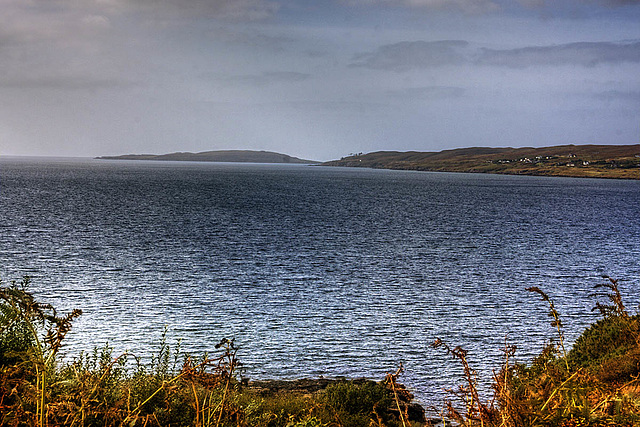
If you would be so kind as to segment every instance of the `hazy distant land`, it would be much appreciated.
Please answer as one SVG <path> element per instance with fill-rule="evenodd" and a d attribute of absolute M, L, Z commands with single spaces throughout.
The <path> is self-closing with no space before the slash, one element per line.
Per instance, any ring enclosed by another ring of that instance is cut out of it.
<path fill-rule="evenodd" d="M 479 147 L 448 150 L 437 152 L 408 152 L 382 151 L 365 154 L 354 154 L 339 160 L 330 161 L 322 164 L 329 166 L 359 167 L 427 171 L 486 173 L 576 177 L 587 177 L 633 179 L 640 179 L 640 144 L 633 145 L 569 145 L 535 148 L 491 148 Z"/>
<path fill-rule="evenodd" d="M 354 154 L 341 159 L 321 163 L 325 166 L 336 166 L 428 171 L 533 175 L 544 176 L 587 177 L 629 179 L 640 179 L 640 144 L 633 145 L 568 145 L 534 148 L 530 147 L 518 148 L 501 148 L 477 147 L 446 150 L 438 152 L 424 152 L 410 151 L 406 152 L 388 151 Z M 101 156 L 96 159 L 125 160 L 188 161 L 213 162 L 281 163 L 298 164 L 321 164 L 316 161 L 297 158 L 284 154 L 266 151 L 240 150 L 220 150 L 194 153 L 188 152 L 178 152 L 158 155 L 148 154 L 131 154 L 115 156 Z"/>
<path fill-rule="evenodd" d="M 131 154 L 115 156 L 105 156 L 97 157 L 97 159 L 122 160 L 145 160 L 168 161 L 188 161 L 211 162 L 234 162 L 257 163 L 278 163 L 301 164 L 315 164 L 320 162 L 302 159 L 279 153 L 266 151 L 238 150 L 219 150 L 194 153 L 188 152 L 178 152 L 160 155 L 146 154 Z"/>

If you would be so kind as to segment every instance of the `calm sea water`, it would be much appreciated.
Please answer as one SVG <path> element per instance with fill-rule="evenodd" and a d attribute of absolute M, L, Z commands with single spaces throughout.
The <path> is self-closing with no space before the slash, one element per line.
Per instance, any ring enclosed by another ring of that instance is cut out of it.
<path fill-rule="evenodd" d="M 402 379 L 423 401 L 438 400 L 444 388 L 454 386 L 460 369 L 447 355 L 428 346 L 436 337 L 468 349 L 470 362 L 478 369 L 497 367 L 505 340 L 518 346 L 518 360 L 526 361 L 554 336 L 544 303 L 523 288 L 536 285 L 550 293 L 563 317 L 570 341 L 595 317 L 591 312 L 595 300 L 590 295 L 604 273 L 620 279 L 628 307 L 637 308 L 640 277 L 640 181 L 628 181 L 435 173 L 277 165 L 100 161 L 77 159 L 4 159 L 0 160 L 0 276 L 4 282 L 30 274 L 35 294 L 62 310 L 81 308 L 84 312 L 68 335 L 67 357 L 108 343 L 118 351 L 144 354 L 155 347 L 166 325 L 170 343 L 182 338 L 183 350 L 193 353 L 211 352 L 222 337 L 234 337 L 240 348 L 239 356 L 250 379 L 340 376 L 380 378 L 403 362 L 406 370 Z"/>

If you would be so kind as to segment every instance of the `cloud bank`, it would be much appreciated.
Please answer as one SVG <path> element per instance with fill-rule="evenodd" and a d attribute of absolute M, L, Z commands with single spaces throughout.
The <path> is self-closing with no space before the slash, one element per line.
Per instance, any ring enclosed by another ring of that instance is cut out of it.
<path fill-rule="evenodd" d="M 247 148 L 279 151 L 300 157 L 327 160 L 352 152 L 386 149 L 430 151 L 469 145 L 546 145 L 573 142 L 623 143 L 637 141 L 640 82 L 640 2 L 615 0 L 515 0 L 335 0 L 315 2 L 293 0 L 0 0 L 0 151 L 5 154 L 68 155 L 102 155 L 135 152 L 203 151 L 216 148 Z"/>
<path fill-rule="evenodd" d="M 435 10 L 461 11 L 466 14 L 474 15 L 497 11 L 501 9 L 499 4 L 490 0 L 349 0 L 346 4 L 355 5 L 363 5 L 370 6 L 377 5 L 401 7 L 406 7 L 414 9 Z"/>
<path fill-rule="evenodd" d="M 453 40 L 443 41 L 408 41 L 382 46 L 375 51 L 356 55 L 350 66 L 355 67 L 361 67 L 374 69 L 398 71 L 407 71 L 412 69 L 438 67 L 463 64 L 468 60 L 460 50 L 468 45 L 467 41 Z"/>
<path fill-rule="evenodd" d="M 528 47 L 506 50 L 483 49 L 477 63 L 482 65 L 503 66 L 513 68 L 523 68 L 537 66 L 550 66 L 573 65 L 587 67 L 593 67 L 600 64 L 612 64 L 628 62 L 633 63 L 640 62 L 640 42 L 630 43 L 596 42 L 583 42 L 559 45 Z"/>
<path fill-rule="evenodd" d="M 584 42 L 545 46 L 533 46 L 511 49 L 468 48 L 472 45 L 466 41 L 446 41 L 408 41 L 381 46 L 374 51 L 362 53 L 355 56 L 351 66 L 400 72 L 416 69 L 424 69 L 455 65 L 476 65 L 515 68 L 521 68 L 555 66 L 571 66 L 592 67 L 603 64 L 640 63 L 640 42 Z"/>

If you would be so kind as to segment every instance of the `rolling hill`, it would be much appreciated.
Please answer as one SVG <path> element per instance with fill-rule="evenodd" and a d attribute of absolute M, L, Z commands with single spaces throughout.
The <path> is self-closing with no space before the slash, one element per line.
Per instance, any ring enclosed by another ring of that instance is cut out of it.
<path fill-rule="evenodd" d="M 238 150 L 219 150 L 217 151 L 208 151 L 195 153 L 189 152 L 178 152 L 160 155 L 146 154 L 131 154 L 115 156 L 105 156 L 97 157 L 97 159 L 118 160 L 143 160 L 166 161 L 187 161 L 210 162 L 232 162 L 255 163 L 278 163 L 301 164 L 316 164 L 316 161 L 301 159 L 284 154 L 266 151 Z"/>
<path fill-rule="evenodd" d="M 407 170 L 484 173 L 579 177 L 619 178 L 624 179 L 640 179 L 640 144 L 633 145 L 567 145 L 536 148 L 529 147 L 519 148 L 498 148 L 478 147 L 455 149 L 436 152 L 408 152 L 382 151 L 348 156 L 341 159 L 323 163 L 327 166 L 362 167 Z"/>

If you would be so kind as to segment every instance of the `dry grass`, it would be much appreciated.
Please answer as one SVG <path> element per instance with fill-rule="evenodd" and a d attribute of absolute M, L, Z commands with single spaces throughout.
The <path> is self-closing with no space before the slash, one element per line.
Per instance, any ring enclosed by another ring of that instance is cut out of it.
<path fill-rule="evenodd" d="M 157 350 L 147 365 L 131 354 L 114 355 L 108 346 L 80 356 L 71 363 L 59 366 L 56 356 L 65 335 L 80 312 L 76 311 L 60 317 L 51 306 L 37 303 L 27 289 L 29 281 L 25 280 L 0 289 L 0 426 L 102 426 L 291 427 L 324 427 L 415 426 L 415 422 L 409 420 L 412 395 L 395 381 L 401 371 L 388 375 L 385 381 L 379 382 L 365 380 L 332 382 L 320 392 L 266 392 L 250 388 L 237 375 L 240 364 L 236 356 L 238 349 L 233 340 L 222 339 L 216 347 L 219 354 L 196 359 L 180 353 L 179 348 L 170 348 L 164 334 Z"/>
<path fill-rule="evenodd" d="M 193 358 L 168 345 L 165 334 L 149 363 L 145 364 L 131 354 L 114 355 L 108 346 L 80 356 L 71 363 L 60 365 L 56 357 L 65 336 L 80 311 L 59 315 L 52 306 L 38 303 L 28 291 L 26 280 L 0 289 L 0 426 L 79 426 L 316 427 L 406 427 L 428 425 L 420 408 L 412 403 L 413 395 L 397 382 L 403 366 L 380 382 L 364 380 L 322 382 L 320 387 L 283 390 L 253 388 L 238 378 L 237 347 L 233 340 L 224 339 L 216 346 L 218 355 Z M 607 278 L 606 282 L 598 287 L 596 309 L 603 318 L 588 328 L 570 349 L 566 349 L 561 315 L 549 296 L 537 287 L 527 289 L 540 296 L 549 308 L 548 313 L 557 335 L 529 365 L 513 363 L 515 348 L 505 343 L 503 364 L 493 377 L 493 397 L 484 401 L 478 390 L 477 376 L 464 349 L 437 340 L 433 346 L 444 350 L 463 367 L 464 381 L 445 404 L 446 418 L 463 426 L 511 427 L 534 426 L 640 426 L 640 316 L 628 314 L 615 280 Z"/>
<path fill-rule="evenodd" d="M 511 427 L 534 426 L 640 426 L 640 316 L 629 316 L 623 304 L 617 281 L 606 277 L 607 282 L 596 287 L 608 289 L 607 293 L 597 295 L 608 299 L 609 305 L 598 301 L 595 308 L 604 318 L 586 330 L 569 351 L 565 350 L 565 342 L 560 314 L 549 296 L 537 287 L 526 289 L 541 296 L 548 305 L 551 326 L 557 331 L 557 340 L 551 342 L 529 365 L 511 363 L 516 348 L 506 345 L 504 351 L 504 362 L 499 372 L 494 374 L 493 395 L 489 402 L 481 402 L 478 395 L 474 371 L 469 366 L 465 351 L 459 347 L 452 349 L 437 340 L 436 347 L 442 347 L 461 362 L 466 383 L 453 393 L 463 405 L 465 411 L 459 411 L 451 401 L 445 403 L 449 416 L 463 426 L 490 426 Z"/>

